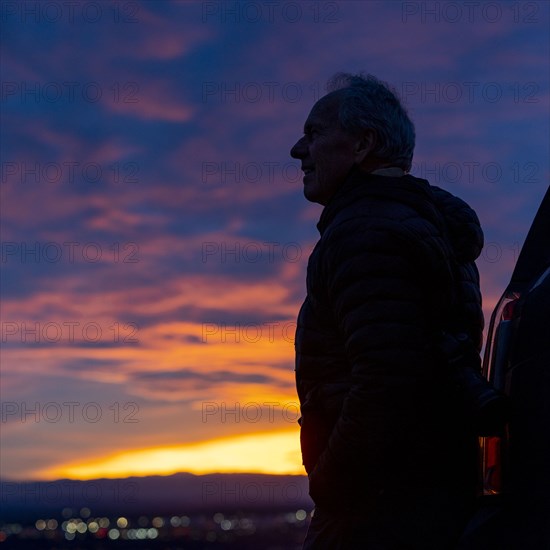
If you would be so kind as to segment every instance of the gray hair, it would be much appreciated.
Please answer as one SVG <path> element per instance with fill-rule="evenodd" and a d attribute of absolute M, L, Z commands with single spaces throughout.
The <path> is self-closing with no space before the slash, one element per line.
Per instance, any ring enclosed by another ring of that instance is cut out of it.
<path fill-rule="evenodd" d="M 415 129 L 394 88 L 372 75 L 360 73 L 356 75 L 340 72 L 329 79 L 326 86 L 327 92 L 342 90 L 342 98 L 338 115 L 340 123 L 343 129 L 350 133 L 355 134 L 367 129 L 375 129 L 377 139 L 373 155 L 407 171 L 411 169 L 415 140 Z"/>

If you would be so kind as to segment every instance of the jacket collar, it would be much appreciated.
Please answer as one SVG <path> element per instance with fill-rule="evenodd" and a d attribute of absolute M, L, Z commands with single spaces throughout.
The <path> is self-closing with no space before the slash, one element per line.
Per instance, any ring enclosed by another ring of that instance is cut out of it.
<path fill-rule="evenodd" d="M 434 200 L 430 184 L 425 180 L 409 175 L 394 177 L 369 173 L 365 172 L 358 167 L 354 166 L 341 186 L 335 193 L 322 211 L 317 227 L 321 236 L 339 211 L 362 197 L 381 198 L 414 205 L 428 202 L 433 204 Z"/>

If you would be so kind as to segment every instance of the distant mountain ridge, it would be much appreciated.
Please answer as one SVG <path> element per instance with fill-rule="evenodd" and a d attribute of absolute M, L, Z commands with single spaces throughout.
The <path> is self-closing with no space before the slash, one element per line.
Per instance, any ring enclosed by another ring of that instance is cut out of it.
<path fill-rule="evenodd" d="M 117 479 L 100 479 L 84 481 L 63 479 L 59 480 L 26 482 L 0 481 L 0 519 L 4 521 L 60 516 L 63 510 L 72 517 L 78 517 L 82 508 L 88 508 L 92 516 L 133 515 L 186 515 L 214 511 L 254 511 L 311 509 L 313 504 L 308 494 L 308 481 L 306 476 L 251 474 L 220 474 L 198 475 L 187 473 L 179 473 L 168 476 L 133 477 Z"/>

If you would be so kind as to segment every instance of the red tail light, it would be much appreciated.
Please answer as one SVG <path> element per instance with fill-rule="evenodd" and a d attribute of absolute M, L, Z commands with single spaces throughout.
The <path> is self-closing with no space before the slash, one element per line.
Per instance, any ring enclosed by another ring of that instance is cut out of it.
<path fill-rule="evenodd" d="M 499 494 L 502 489 L 502 472 L 501 449 L 501 437 L 484 437 L 482 445 L 483 475 L 484 473 L 483 486 L 483 494 Z"/>
<path fill-rule="evenodd" d="M 513 319 L 514 315 L 514 311 L 516 306 L 518 302 L 518 299 L 513 299 L 505 304 L 505 305 L 502 312 L 501 319 L 503 321 L 509 321 Z"/>
<path fill-rule="evenodd" d="M 515 321 L 518 313 L 516 308 L 519 302 L 520 294 L 516 292 L 509 292 L 504 294 L 493 313 L 489 328 L 483 366 L 483 374 L 499 390 L 506 391 L 506 382 L 509 365 L 510 346 L 513 335 Z M 509 438 L 507 433 L 499 437 L 480 437 L 481 455 L 481 469 L 482 493 L 486 495 L 499 494 L 506 490 L 507 478 L 507 463 L 509 459 Z"/>

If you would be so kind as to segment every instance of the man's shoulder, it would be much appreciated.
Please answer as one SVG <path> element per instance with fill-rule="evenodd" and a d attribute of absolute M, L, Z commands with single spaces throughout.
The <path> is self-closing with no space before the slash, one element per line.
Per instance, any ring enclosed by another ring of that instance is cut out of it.
<path fill-rule="evenodd" d="M 379 242 L 383 235 L 387 239 L 398 239 L 407 246 L 422 246 L 430 242 L 440 248 L 442 240 L 448 240 L 460 261 L 473 261 L 478 257 L 483 246 L 483 233 L 476 213 L 466 202 L 440 187 L 430 185 L 428 181 L 408 175 L 401 178 L 388 178 L 386 185 L 371 186 L 362 188 L 358 186 L 341 198 L 340 206 L 325 230 L 324 240 L 337 241 L 362 241 L 376 238 Z"/>
<path fill-rule="evenodd" d="M 327 233 L 332 237 L 336 235 L 340 236 L 355 232 L 378 231 L 405 235 L 410 234 L 435 234 L 440 232 L 441 221 L 431 191 L 431 186 L 424 180 L 420 180 L 411 176 L 400 178 L 388 178 L 384 185 L 373 185 L 355 188 L 342 199 L 340 207 L 327 227 Z"/>

